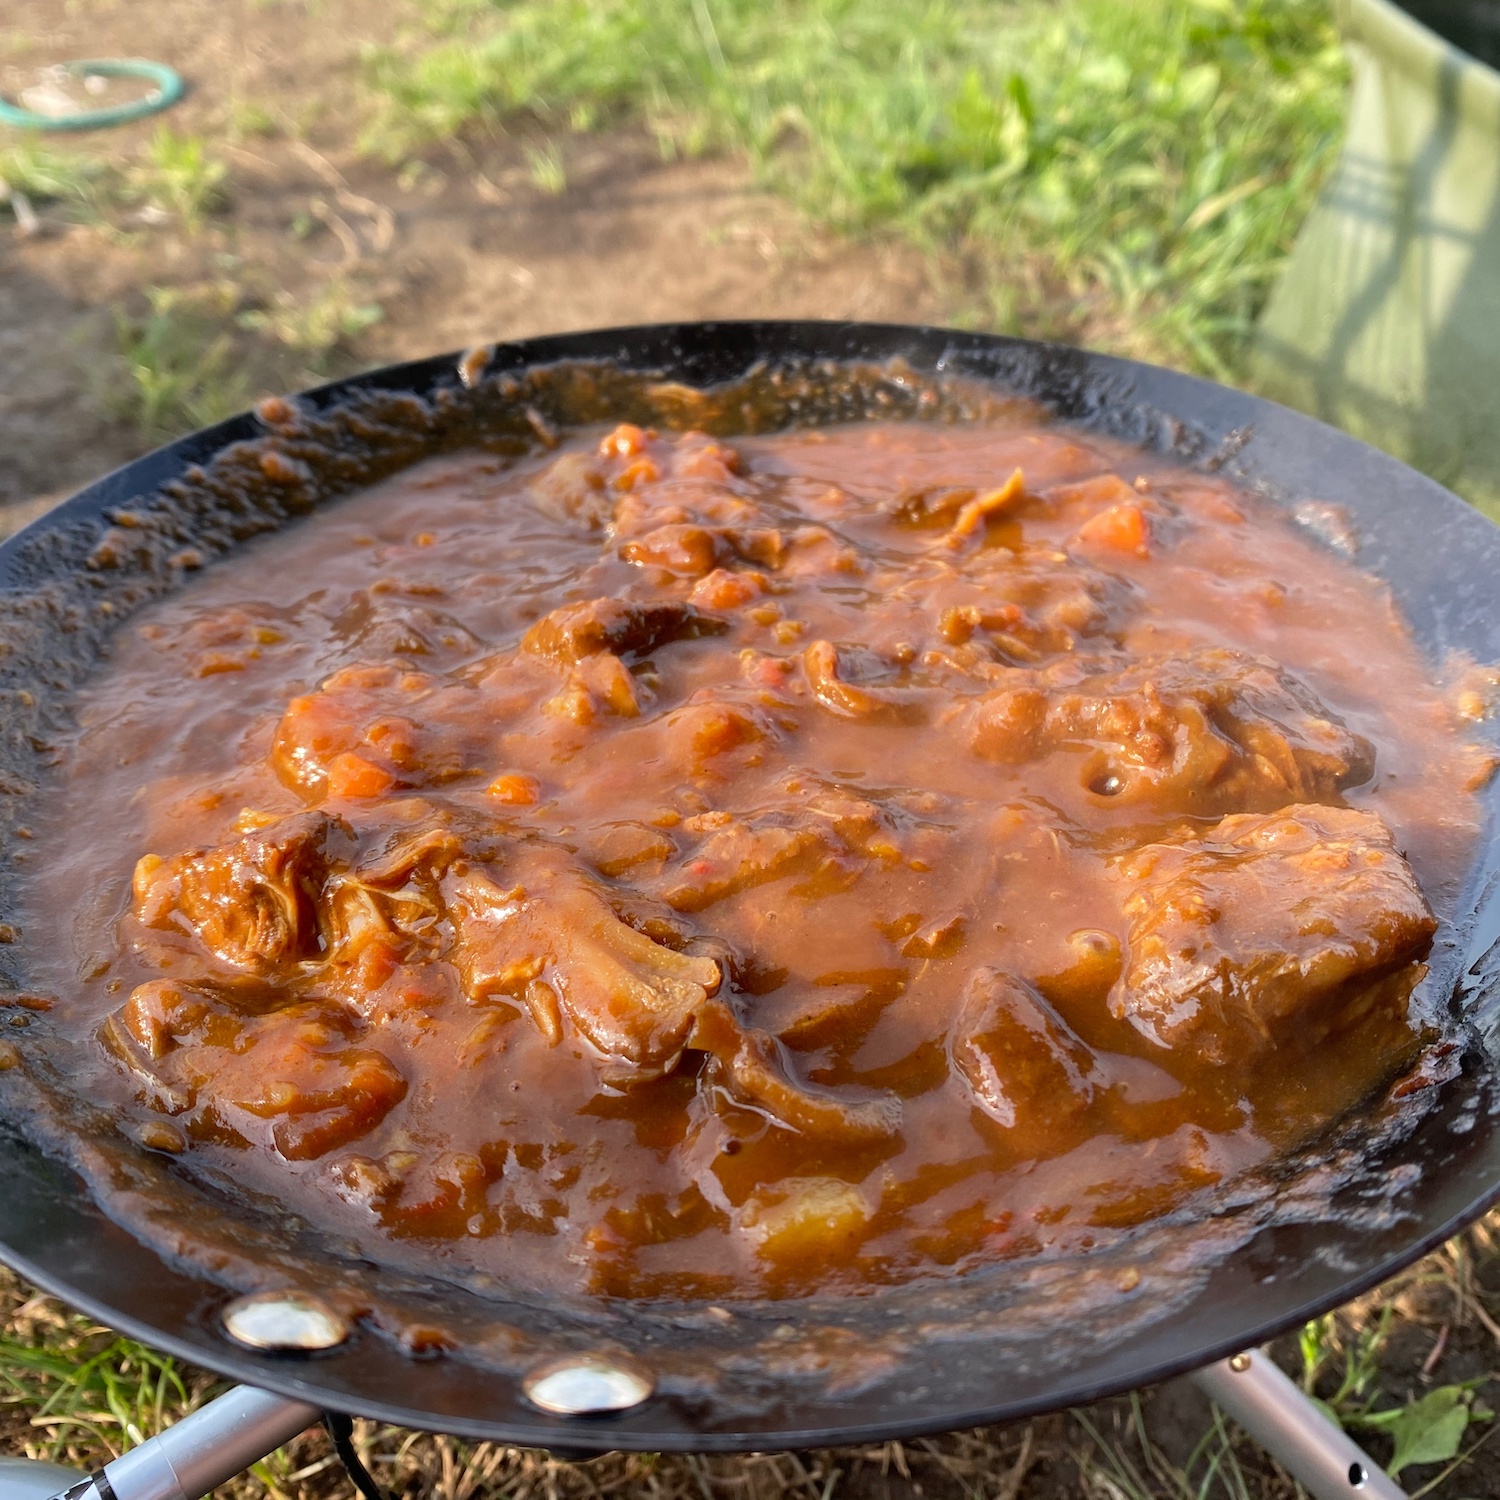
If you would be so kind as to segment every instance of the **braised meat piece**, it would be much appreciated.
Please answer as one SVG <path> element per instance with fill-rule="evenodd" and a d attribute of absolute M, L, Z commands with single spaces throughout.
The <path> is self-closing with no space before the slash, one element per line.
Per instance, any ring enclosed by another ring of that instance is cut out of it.
<path fill-rule="evenodd" d="M 891 1093 L 860 1093 L 849 1089 L 824 1089 L 795 1078 L 781 1043 L 764 1031 L 743 1026 L 724 1002 L 715 1000 L 704 1006 L 690 1043 L 711 1055 L 710 1077 L 721 1082 L 731 1097 L 763 1110 L 794 1133 L 832 1142 L 855 1143 L 883 1140 L 895 1134 L 901 1124 L 901 1100 Z"/>
<path fill-rule="evenodd" d="M 1319 806 L 1295 806 L 1273 815 L 1231 815 L 1202 837 L 1147 846 L 1119 862 L 1118 873 L 1132 888 L 1125 902 L 1130 956 L 1122 981 L 1111 994 L 1110 1009 L 1153 1041 L 1217 1065 L 1250 1062 L 1279 1045 L 1302 1049 L 1352 1024 L 1377 1006 L 1403 1012 L 1437 923 L 1382 819 L 1370 813 Z"/>
<path fill-rule="evenodd" d="M 357 592 L 332 624 L 335 634 L 349 645 L 351 654 L 358 660 L 379 663 L 398 656 L 459 658 L 477 652 L 482 644 L 458 619 L 420 602 L 389 597 L 384 591 L 373 588 Z"/>
<path fill-rule="evenodd" d="M 690 605 L 673 601 L 634 602 L 611 598 L 601 598 L 578 604 L 564 606 L 541 618 L 526 631 L 521 643 L 524 650 L 569 665 L 598 652 L 645 654 L 670 641 L 722 633 L 725 622 Z"/>
<path fill-rule="evenodd" d="M 1118 670 L 1100 670 L 1101 663 L 1066 661 L 1036 672 L 1016 671 L 981 700 L 971 722 L 971 746 L 983 759 L 1020 764 L 1062 750 L 1082 757 L 1082 781 L 1090 793 L 1125 805 L 1144 803 L 1168 811 L 1204 814 L 1234 810 L 1269 810 L 1294 802 L 1327 800 L 1371 777 L 1375 755 L 1369 743 L 1346 728 L 1306 687 L 1268 663 L 1229 649 L 1204 649 L 1177 656 L 1151 656 Z"/>
<path fill-rule="evenodd" d="M 369 801 L 399 789 L 443 784 L 463 776 L 487 755 L 494 740 L 490 720 L 521 703 L 528 705 L 551 684 L 551 674 L 538 662 L 531 677 L 513 658 L 494 662 L 480 687 L 466 679 L 441 678 L 404 666 L 351 666 L 334 673 L 313 692 L 289 699 L 276 730 L 269 761 L 282 782 L 313 802 L 328 797 Z M 455 729 L 466 715 L 471 723 L 466 732 Z"/>
<path fill-rule="evenodd" d="M 947 660 L 961 667 L 994 662 L 1027 665 L 1078 651 L 1089 638 L 1107 637 L 1128 615 L 1131 597 L 1122 582 L 1108 573 L 1067 559 L 1063 554 L 1040 551 L 1014 552 L 1004 546 L 975 553 L 961 568 L 948 558 L 926 559 L 911 581 L 896 584 L 894 598 L 912 597 L 935 628 L 936 639 L 928 655 L 932 662 Z"/>
<path fill-rule="evenodd" d="M 740 528 L 676 522 L 662 525 L 624 543 L 619 550 L 623 560 L 642 566 L 654 567 L 694 579 L 704 577 L 721 564 L 748 563 L 771 568 L 779 567 L 784 551 L 784 538 L 775 528 Z"/>
<path fill-rule="evenodd" d="M 1025 1158 L 1053 1155 L 1066 1146 L 1068 1131 L 1088 1109 L 1096 1089 L 1094 1055 L 1039 994 L 1009 973 L 987 968 L 978 970 L 969 981 L 961 1010 L 947 1041 L 953 1068 L 972 1092 L 976 1105 L 1006 1132 L 1007 1144 Z"/>
<path fill-rule="evenodd" d="M 147 928 L 184 930 L 193 934 L 222 962 L 253 973 L 265 973 L 316 956 L 319 950 L 317 902 L 332 867 L 352 849 L 352 832 L 344 820 L 314 811 L 290 815 L 217 848 L 197 850 L 167 859 L 147 854 L 137 864 L 133 881 L 137 915 Z"/>
<path fill-rule="evenodd" d="M 766 819 L 755 825 L 719 812 L 689 820 L 690 831 L 708 834 L 699 849 L 662 877 L 660 895 L 670 907 L 682 912 L 698 912 L 736 893 L 812 866 L 819 856 L 831 852 L 834 844 L 827 830 L 808 826 L 792 827 Z"/>
<path fill-rule="evenodd" d="M 721 981 L 716 961 L 677 953 L 622 922 L 601 894 L 554 851 L 536 851 L 534 857 L 506 870 L 503 882 L 492 872 L 474 870 L 450 879 L 447 891 L 455 935 L 455 957 L 467 995 L 474 1003 L 510 995 L 525 1004 L 545 1038 L 554 1045 L 562 1038 L 563 1017 L 602 1054 L 601 1073 L 613 1082 L 640 1081 L 674 1069 L 701 1007 Z"/>
<path fill-rule="evenodd" d="M 382 1052 L 358 1044 L 356 1023 L 339 1009 L 311 1002 L 277 1006 L 270 991 L 158 980 L 141 984 L 101 1028 L 101 1040 L 134 1077 L 138 1099 L 150 1109 L 176 1117 L 190 1136 L 238 1145 L 260 1142 L 288 1160 L 311 1160 L 369 1133 L 404 1096 L 408 1085 L 399 1070 Z"/>
<path fill-rule="evenodd" d="M 815 700 L 836 716 L 882 724 L 913 724 L 923 722 L 926 706 L 899 687 L 866 685 L 892 677 L 892 668 L 869 652 L 847 647 L 840 648 L 825 639 L 811 643 L 803 653 L 803 669 Z"/>
<path fill-rule="evenodd" d="M 608 488 L 607 465 L 599 454 L 588 452 L 569 452 L 562 454 L 531 476 L 526 485 L 527 496 L 540 511 L 556 520 L 578 523 L 588 531 L 602 530 L 610 520 L 618 496 Z"/>

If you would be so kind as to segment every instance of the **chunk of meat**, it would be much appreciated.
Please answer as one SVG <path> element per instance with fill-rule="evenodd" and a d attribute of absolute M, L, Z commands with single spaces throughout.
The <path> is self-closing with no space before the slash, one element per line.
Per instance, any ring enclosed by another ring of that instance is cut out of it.
<path fill-rule="evenodd" d="M 611 652 L 600 651 L 590 655 L 568 668 L 566 680 L 561 690 L 542 705 L 543 712 L 555 718 L 567 720 L 582 727 L 595 723 L 603 716 L 634 718 L 640 713 L 642 690 L 620 657 Z"/>
<path fill-rule="evenodd" d="M 749 704 L 724 697 L 691 702 L 672 714 L 667 725 L 667 745 L 673 761 L 691 776 L 723 776 L 759 760 L 762 743 L 772 736 L 773 728 L 768 716 Z"/>
<path fill-rule="evenodd" d="M 675 843 L 661 830 L 633 820 L 622 820 L 601 825 L 590 844 L 589 853 L 593 863 L 605 876 L 622 876 L 642 865 L 659 865 L 677 852 Z"/>
<path fill-rule="evenodd" d="M 373 1129 L 406 1094 L 406 1080 L 385 1054 L 358 1043 L 351 1017 L 315 1002 L 276 1006 L 274 993 L 235 994 L 232 990 L 157 980 L 139 987 L 102 1028 L 102 1040 L 138 1080 L 138 1097 L 151 1108 L 177 1117 L 189 1135 L 241 1147 L 254 1143 L 270 1146 L 287 1160 L 310 1160 L 359 1138 Z M 260 1013 L 246 1012 L 246 999 L 261 1001 Z"/>
<path fill-rule="evenodd" d="M 317 904 L 331 871 L 352 849 L 352 831 L 342 819 L 315 812 L 293 814 L 214 849 L 192 851 L 169 859 L 147 854 L 137 864 L 133 883 L 137 914 L 146 928 L 188 930 L 224 963 L 254 973 L 267 973 L 316 956 L 320 949 Z"/>
<path fill-rule="evenodd" d="M 1080 755 L 1083 785 L 1098 798 L 1202 815 L 1233 810 L 1270 810 L 1292 802 L 1328 800 L 1345 788 L 1365 782 L 1373 772 L 1373 748 L 1321 705 L 1311 691 L 1272 665 L 1229 649 L 1205 649 L 1179 656 L 1154 656 L 1116 671 L 1100 670 L 1100 662 L 1067 662 L 1035 672 L 1018 671 L 978 701 L 971 723 L 971 746 L 982 758 L 1018 764 L 1061 750 Z"/>
<path fill-rule="evenodd" d="M 595 653 L 608 651 L 617 655 L 644 654 L 672 641 L 722 633 L 728 623 L 688 604 L 669 600 L 635 602 L 612 598 L 602 598 L 559 608 L 536 621 L 522 637 L 522 648 L 538 656 L 572 665 Z"/>
<path fill-rule="evenodd" d="M 840 717 L 859 719 L 878 724 L 918 724 L 925 718 L 925 704 L 910 692 L 894 686 L 875 687 L 866 684 L 891 675 L 891 670 L 885 663 L 872 659 L 872 653 L 837 648 L 830 641 L 820 640 L 810 644 L 803 653 L 804 670 L 814 697 L 822 706 Z"/>
<path fill-rule="evenodd" d="M 772 528 L 739 528 L 674 522 L 662 525 L 623 544 L 620 549 L 621 559 L 637 565 L 657 567 L 686 577 L 700 578 L 710 573 L 721 563 L 739 561 L 777 568 L 784 554 L 784 542 L 780 532 Z"/>
<path fill-rule="evenodd" d="M 1096 1090 L 1096 1066 L 1093 1054 L 1039 994 L 1014 976 L 986 967 L 973 974 L 947 1044 L 953 1069 L 966 1082 L 978 1107 L 1006 1132 L 1007 1144 L 1025 1159 L 1053 1155 L 1068 1147 L 1072 1129 L 1091 1106 Z"/>
<path fill-rule="evenodd" d="M 159 1064 L 181 1044 L 201 1040 L 210 1027 L 218 1022 L 221 1045 L 232 1040 L 235 1031 L 224 994 L 207 985 L 161 978 L 138 985 L 125 1003 L 105 1019 L 99 1030 L 99 1039 L 132 1076 L 138 1100 L 158 1112 L 177 1116 L 192 1108 L 197 1099 L 194 1088 L 167 1080 Z"/>
<path fill-rule="evenodd" d="M 377 846 L 362 856 L 355 867 L 354 874 L 361 883 L 387 890 L 397 889 L 419 876 L 432 879 L 442 875 L 464 850 L 464 840 L 458 831 L 441 821 L 412 829 L 399 829 L 391 833 Z"/>
<path fill-rule="evenodd" d="M 737 571 L 717 567 L 697 581 L 691 593 L 690 602 L 696 606 L 719 612 L 737 609 L 752 603 L 764 596 L 769 588 L 766 575 L 755 569 Z"/>
<path fill-rule="evenodd" d="M 735 893 L 810 867 L 818 857 L 834 850 L 829 833 L 818 827 L 790 827 L 770 822 L 757 826 L 725 814 L 707 814 L 688 831 L 707 831 L 709 837 L 695 853 L 667 873 L 662 884 L 661 897 L 677 911 L 697 912 Z"/>
<path fill-rule="evenodd" d="M 1230 815 L 1202 837 L 1147 846 L 1118 863 L 1118 875 L 1132 887 L 1124 905 L 1129 921 L 1129 964 L 1110 998 L 1110 1010 L 1155 1042 L 1218 1065 L 1250 1062 L 1277 1047 L 1307 1048 L 1380 1006 L 1402 1015 L 1437 923 L 1385 824 L 1372 813 L 1319 806 L 1295 806 L 1273 815 Z"/>
<path fill-rule="evenodd" d="M 493 835 L 467 839 L 440 819 L 434 823 L 392 832 L 359 860 L 351 871 L 330 881 L 320 913 L 326 959 L 353 981 L 356 995 L 366 998 L 416 945 L 431 951 L 438 946 L 443 909 L 438 880 L 462 854 L 493 856 L 504 840 Z"/>
<path fill-rule="evenodd" d="M 269 1124 L 270 1143 L 286 1160 L 313 1160 L 369 1134 L 407 1093 L 407 1082 L 391 1059 L 376 1049 L 353 1045 L 325 1022 L 311 1006 L 305 1019 L 298 1006 L 254 1024 L 242 1040 L 244 1051 L 232 1062 L 220 1062 L 212 1074 L 216 1096 L 234 1109 Z M 244 1123 L 234 1121 L 243 1134 Z"/>
<path fill-rule="evenodd" d="M 333 674 L 315 692 L 290 699 L 277 727 L 269 760 L 281 781 L 310 800 L 347 795 L 372 775 L 383 771 L 388 779 L 380 790 L 438 784 L 461 777 L 492 750 L 494 718 L 532 701 L 556 681 L 542 663 L 533 663 L 532 676 L 512 660 L 494 666 L 482 685 L 395 667 L 350 667 Z"/>
<path fill-rule="evenodd" d="M 723 1001 L 714 1000 L 702 1008 L 689 1045 L 709 1053 L 715 1065 L 711 1073 L 735 1099 L 759 1107 L 793 1132 L 829 1141 L 853 1144 L 887 1139 L 899 1131 L 902 1113 L 899 1097 L 888 1092 L 863 1094 L 851 1088 L 825 1089 L 796 1078 L 782 1045 L 767 1032 L 744 1026 Z"/>
<path fill-rule="evenodd" d="M 621 921 L 604 897 L 575 869 L 551 851 L 540 852 L 506 872 L 515 878 L 502 885 L 491 871 L 474 870 L 447 881 L 448 906 L 455 933 L 454 953 L 467 995 L 476 1003 L 499 996 L 515 996 L 525 1003 L 547 1035 L 557 1016 L 565 1016 L 602 1056 L 601 1071 L 611 1082 L 635 1081 L 658 1076 L 675 1068 L 699 1010 L 722 979 L 714 959 L 677 953 Z"/>
<path fill-rule="evenodd" d="M 608 489 L 608 465 L 597 453 L 569 452 L 560 455 L 530 477 L 526 488 L 528 496 L 540 511 L 556 520 L 576 523 L 591 531 L 602 530 L 612 517 L 616 496 Z"/>
<path fill-rule="evenodd" d="M 1030 664 L 1061 653 L 1072 653 L 1088 638 L 1104 635 L 1125 615 L 1131 601 L 1121 581 L 1099 570 L 1070 562 L 1059 554 L 1015 553 L 1005 548 L 992 548 L 977 555 L 961 574 L 949 568 L 920 602 L 936 621 L 938 637 L 961 664 L 988 661 Z"/>
<path fill-rule="evenodd" d="M 483 643 L 455 618 L 422 603 L 383 596 L 374 588 L 357 592 L 333 623 L 334 633 L 356 651 L 359 659 L 381 663 L 395 656 L 443 657 L 450 660 L 476 653 Z"/>

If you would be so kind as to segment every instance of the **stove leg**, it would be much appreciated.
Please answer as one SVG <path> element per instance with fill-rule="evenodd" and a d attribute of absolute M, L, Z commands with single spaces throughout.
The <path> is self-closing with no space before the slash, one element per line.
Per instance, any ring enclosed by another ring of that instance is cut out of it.
<path fill-rule="evenodd" d="M 1284 1469 L 1318 1500 L 1405 1500 L 1405 1492 L 1310 1401 L 1303 1393 L 1263 1352 L 1249 1351 L 1200 1370 L 1189 1377 L 1202 1392 L 1251 1435 Z"/>
<path fill-rule="evenodd" d="M 94 1474 L 80 1479 L 68 1489 L 50 1491 L 55 1500 L 198 1500 L 322 1419 L 320 1408 L 240 1385 L 149 1440 L 126 1452 Z"/>

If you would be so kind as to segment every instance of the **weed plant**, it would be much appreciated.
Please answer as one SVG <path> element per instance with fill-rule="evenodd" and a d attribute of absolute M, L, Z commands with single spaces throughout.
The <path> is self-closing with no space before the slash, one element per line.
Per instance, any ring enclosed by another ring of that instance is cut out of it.
<path fill-rule="evenodd" d="M 9 202 L 12 193 L 22 193 L 33 203 L 59 203 L 78 216 L 91 217 L 98 214 L 102 181 L 106 170 L 103 163 L 86 154 L 55 151 L 32 141 L 23 141 L 0 148 L 0 200 Z"/>
<path fill-rule="evenodd" d="M 115 332 L 121 370 L 111 372 L 110 387 L 103 393 L 106 405 L 116 416 L 134 423 L 143 439 L 160 442 L 188 430 L 215 423 L 249 404 L 252 389 L 243 370 L 238 368 L 231 334 L 223 326 L 236 301 L 234 288 L 148 288 L 146 309 L 137 315 L 116 311 Z"/>
<path fill-rule="evenodd" d="M 202 136 L 180 135 L 164 124 L 160 126 L 127 176 L 129 196 L 175 218 L 186 231 L 197 231 L 207 215 L 222 205 L 226 166 L 212 154 Z"/>
<path fill-rule="evenodd" d="M 760 174 L 819 220 L 848 231 L 896 230 L 930 249 L 958 250 L 978 263 L 987 303 L 984 320 L 1012 327 L 1035 325 L 1045 305 L 1065 304 L 1056 332 L 1087 324 L 1116 348 L 1163 357 L 1224 377 L 1236 370 L 1255 316 L 1338 140 L 1345 71 L 1324 0 L 1063 0 L 1058 4 L 1002 4 L 979 0 L 450 0 L 419 44 L 372 58 L 372 75 L 388 103 L 369 141 L 390 155 L 484 121 L 501 127 L 528 114 L 550 128 L 586 129 L 628 118 L 644 122 L 668 153 L 742 149 Z"/>
<path fill-rule="evenodd" d="M 236 315 L 237 327 L 267 336 L 278 344 L 305 357 L 309 374 L 315 377 L 327 373 L 330 357 L 337 347 L 380 322 L 384 313 L 379 304 L 363 299 L 345 278 L 334 276 L 305 301 L 299 301 L 286 291 L 278 292 L 266 306 L 250 308 Z"/>

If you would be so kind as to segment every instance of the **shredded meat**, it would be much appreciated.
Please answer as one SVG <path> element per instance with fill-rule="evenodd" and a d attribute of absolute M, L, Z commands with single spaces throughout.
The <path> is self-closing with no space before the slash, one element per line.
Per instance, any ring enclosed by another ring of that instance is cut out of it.
<path fill-rule="evenodd" d="M 605 651 L 619 655 L 647 653 L 671 641 L 724 632 L 725 622 L 688 604 L 671 601 L 632 602 L 608 597 L 558 608 L 533 624 L 522 638 L 522 648 L 542 657 L 565 663 L 577 663 L 591 655 Z"/>
<path fill-rule="evenodd" d="M 477 652 L 482 644 L 463 624 L 448 614 L 421 603 L 385 597 L 372 589 L 358 592 L 333 623 L 336 635 L 346 641 L 358 659 L 381 663 L 394 656 L 415 656 L 454 659 Z"/>
<path fill-rule="evenodd" d="M 506 873 L 504 883 L 479 869 L 451 879 L 448 894 L 455 935 L 455 956 L 469 999 L 479 1002 L 507 994 L 523 1000 L 550 1041 L 561 1040 L 556 1017 L 564 1015 L 603 1057 L 602 1070 L 614 1081 L 654 1078 L 675 1068 L 699 1010 L 722 978 L 715 960 L 677 953 L 623 923 L 600 893 L 568 865 L 547 852 Z"/>
<path fill-rule="evenodd" d="M 1201 837 L 1148 846 L 1120 862 L 1119 873 L 1128 884 L 1129 963 L 1109 1002 L 1112 1012 L 1161 1045 L 1184 1051 L 1213 1064 L 1247 1063 L 1279 1044 L 1302 1049 L 1354 1023 L 1376 1005 L 1403 1010 L 1436 927 L 1435 918 L 1383 822 L 1371 813 L 1318 806 L 1295 806 L 1273 815 L 1230 815 Z"/>
<path fill-rule="evenodd" d="M 661 896 L 675 910 L 694 913 L 741 891 L 785 876 L 795 869 L 809 868 L 818 856 L 832 852 L 831 833 L 813 826 L 790 827 L 770 820 L 757 825 L 725 815 L 706 815 L 694 831 L 707 831 L 707 839 L 690 857 L 666 873 L 662 883 Z"/>
<path fill-rule="evenodd" d="M 316 956 L 319 948 L 317 902 L 332 865 L 349 850 L 353 836 L 347 822 L 323 813 L 310 812 L 291 815 L 218 848 L 194 851 L 165 860 L 153 854 L 142 857 L 135 870 L 134 889 L 138 917 L 148 928 L 189 930 L 222 962 L 257 974 Z"/>
<path fill-rule="evenodd" d="M 723 1002 L 714 1002 L 702 1009 L 691 1045 L 709 1053 L 716 1065 L 716 1072 L 734 1098 L 762 1107 L 793 1132 L 832 1141 L 858 1142 L 885 1139 L 895 1134 L 901 1123 L 900 1099 L 889 1093 L 859 1095 L 857 1091 L 822 1089 L 795 1078 L 780 1043 L 766 1032 L 743 1026 Z"/>
<path fill-rule="evenodd" d="M 1367 781 L 1373 770 L 1373 749 L 1320 704 L 1310 690 L 1271 665 L 1228 649 L 1206 649 L 1179 656 L 1154 656 L 1115 671 L 1101 670 L 1098 662 L 1067 662 L 1035 672 L 1019 670 L 979 701 L 971 722 L 971 746 L 984 759 L 1017 764 L 1062 750 L 1082 758 L 1082 781 L 1091 793 L 1123 804 L 1148 803 L 1201 814 L 1234 809 L 1270 810 L 1291 802 L 1332 800 L 1342 789 Z"/>

